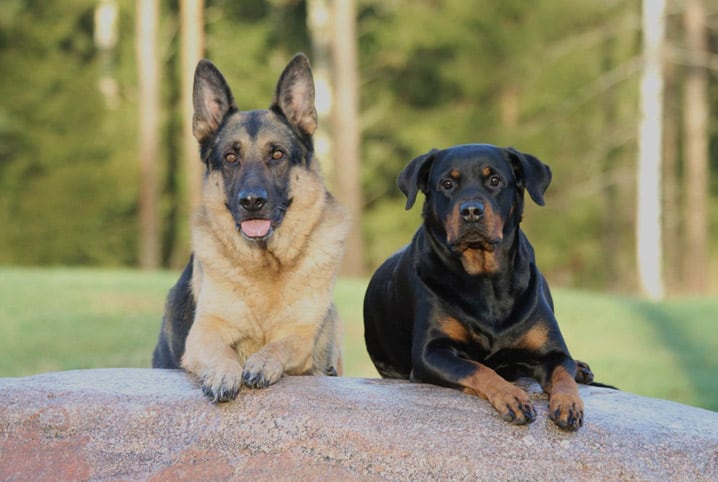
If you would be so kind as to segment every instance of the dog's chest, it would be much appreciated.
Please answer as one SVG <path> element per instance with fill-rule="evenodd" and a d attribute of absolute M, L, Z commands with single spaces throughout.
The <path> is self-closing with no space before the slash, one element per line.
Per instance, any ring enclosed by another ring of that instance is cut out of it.
<path fill-rule="evenodd" d="M 247 332 L 248 336 L 261 337 L 283 325 L 295 322 L 301 323 L 306 316 L 318 310 L 322 306 L 328 307 L 331 295 L 330 285 L 332 277 L 313 269 L 312 265 L 301 263 L 290 269 L 275 270 L 268 266 L 257 265 L 249 269 L 244 265 L 232 266 L 228 265 L 205 267 L 200 287 L 198 305 L 199 311 L 207 312 L 219 317 L 234 327 Z"/>
<path fill-rule="evenodd" d="M 442 303 L 443 308 L 439 311 L 459 321 L 466 331 L 466 343 L 467 349 L 482 357 L 504 349 L 510 349 L 521 336 L 526 329 L 527 320 L 518 317 L 514 306 L 507 300 L 500 300 L 490 297 L 473 294 L 469 296 Z"/>

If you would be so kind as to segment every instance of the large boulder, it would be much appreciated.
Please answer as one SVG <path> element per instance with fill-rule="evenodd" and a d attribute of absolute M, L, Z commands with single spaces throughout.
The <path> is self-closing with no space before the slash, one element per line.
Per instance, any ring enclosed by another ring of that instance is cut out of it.
<path fill-rule="evenodd" d="M 562 432 L 547 417 L 547 398 L 536 384 L 522 380 L 535 402 L 538 418 L 529 426 L 514 426 L 501 420 L 486 401 L 454 390 L 400 381 L 321 377 L 286 377 L 269 389 L 243 390 L 236 401 L 217 405 L 207 401 L 192 380 L 180 371 L 140 369 L 100 369 L 52 373 L 29 377 L 0 379 L 0 480 L 355 480 L 718 480 L 718 413 L 604 388 L 580 387 L 586 408 L 585 425 L 575 433 Z"/>

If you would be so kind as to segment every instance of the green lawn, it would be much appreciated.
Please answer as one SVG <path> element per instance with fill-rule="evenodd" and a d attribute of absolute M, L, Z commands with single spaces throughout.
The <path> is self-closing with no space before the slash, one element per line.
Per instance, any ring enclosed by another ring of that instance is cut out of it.
<path fill-rule="evenodd" d="M 179 274 L 172 272 L 145 272 L 125 270 L 0 268 L 0 376 L 20 376 L 49 371 L 96 367 L 148 367 L 162 314 L 164 297 Z M 558 316 L 567 342 L 574 356 L 590 363 L 598 380 L 638 394 L 673 400 L 718 411 L 718 299 L 685 299 L 654 303 L 623 297 L 564 290 L 553 290 Z M 361 309 L 365 280 L 340 279 L 336 292 L 336 300 L 345 323 L 345 376 L 377 377 L 364 349 Z"/>

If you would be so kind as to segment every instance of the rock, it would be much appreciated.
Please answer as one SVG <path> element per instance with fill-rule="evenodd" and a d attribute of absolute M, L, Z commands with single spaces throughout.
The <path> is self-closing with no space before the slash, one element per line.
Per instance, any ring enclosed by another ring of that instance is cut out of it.
<path fill-rule="evenodd" d="M 236 401 L 216 406 L 205 400 L 199 388 L 181 371 L 141 369 L 99 369 L 52 373 L 29 377 L 0 379 L 0 480 L 343 480 L 718 480 L 718 413 L 603 388 L 580 387 L 587 411 L 584 426 L 574 434 L 560 431 L 547 417 L 547 400 L 536 383 L 520 381 L 531 392 L 539 419 L 529 426 L 513 426 L 501 420 L 486 401 L 455 390 L 391 380 L 315 377 L 287 377 L 268 389 L 243 390 Z"/>

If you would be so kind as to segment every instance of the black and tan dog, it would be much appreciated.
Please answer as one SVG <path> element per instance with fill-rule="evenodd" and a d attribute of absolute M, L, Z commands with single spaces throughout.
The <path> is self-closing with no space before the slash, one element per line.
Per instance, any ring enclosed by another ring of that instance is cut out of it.
<path fill-rule="evenodd" d="M 406 209 L 412 208 L 419 190 L 424 193 L 423 222 L 409 245 L 389 258 L 375 273 L 369 284 L 364 301 L 365 338 L 369 355 L 382 377 L 404 378 L 457 388 L 487 399 L 505 420 L 521 425 L 535 420 L 535 410 L 525 391 L 508 381 L 520 376 L 529 376 L 539 381 L 549 396 L 549 416 L 563 429 L 574 430 L 583 424 L 583 403 L 578 393 L 575 377 L 586 383 L 593 377 L 585 363 L 578 367 L 570 355 L 558 326 L 548 285 L 536 265 L 533 249 L 520 227 L 525 189 L 537 204 L 544 205 L 543 195 L 551 180 L 550 168 L 534 157 L 512 149 L 474 143 L 432 151 L 411 161 L 398 177 L 399 187 L 407 198 Z"/>
<path fill-rule="evenodd" d="M 169 294 L 153 362 L 154 368 L 182 368 L 197 376 L 208 399 L 219 402 L 234 399 L 242 385 L 262 388 L 278 381 L 285 374 L 336 374 L 341 371 L 340 322 L 332 302 L 332 293 L 348 227 L 345 211 L 325 188 L 313 155 L 313 134 L 317 126 L 313 79 L 308 59 L 300 53 L 291 60 L 279 78 L 271 106 L 268 110 L 238 111 L 225 79 L 213 64 L 201 60 L 195 72 L 193 100 L 194 108 L 193 131 L 206 167 L 201 204 L 192 221 L 192 256 L 179 280 Z"/>

